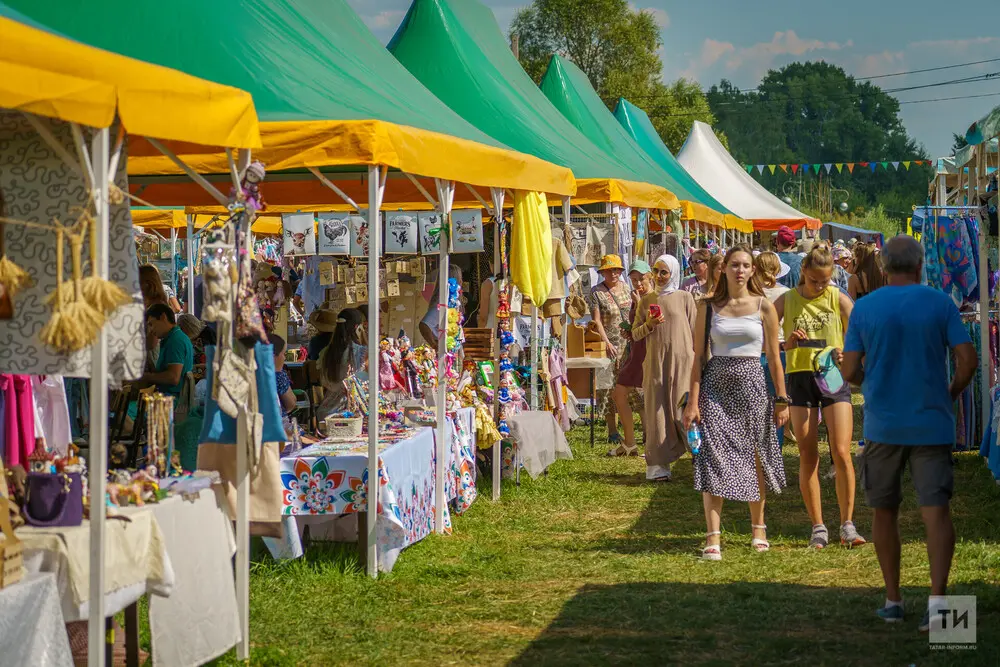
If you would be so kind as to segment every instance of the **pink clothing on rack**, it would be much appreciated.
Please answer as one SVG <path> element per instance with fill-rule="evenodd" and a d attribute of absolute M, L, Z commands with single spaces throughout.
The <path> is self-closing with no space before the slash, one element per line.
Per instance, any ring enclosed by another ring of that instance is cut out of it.
<path fill-rule="evenodd" d="M 7 458 L 5 464 L 10 466 L 19 465 L 28 468 L 28 458 L 35 449 L 35 414 L 30 375 L 22 375 L 0 374 L 0 390 L 4 391 L 6 408 L 5 415 L 6 454 Z"/>
<path fill-rule="evenodd" d="M 564 432 L 568 432 L 571 427 L 567 408 L 563 400 L 563 388 L 568 382 L 568 376 L 563 351 L 558 348 L 553 348 L 550 353 L 548 366 L 551 390 L 555 400 L 557 421 Z"/>

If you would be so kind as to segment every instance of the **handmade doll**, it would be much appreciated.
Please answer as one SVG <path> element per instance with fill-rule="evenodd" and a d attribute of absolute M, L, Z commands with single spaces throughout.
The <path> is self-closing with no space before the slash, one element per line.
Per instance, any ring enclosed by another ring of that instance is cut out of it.
<path fill-rule="evenodd" d="M 510 319 L 510 307 L 506 289 L 500 289 L 498 295 L 498 306 L 496 315 L 499 320 Z"/>
<path fill-rule="evenodd" d="M 499 369 L 502 373 L 509 372 L 513 370 L 513 366 L 510 360 L 509 355 L 506 351 L 501 352 L 499 364 Z"/>
<path fill-rule="evenodd" d="M 500 324 L 500 341 L 501 347 L 506 348 L 513 344 L 515 340 L 510 328 L 510 320 L 502 320 Z"/>
<path fill-rule="evenodd" d="M 242 192 L 245 204 L 248 208 L 252 207 L 256 211 L 261 211 L 266 209 L 266 205 L 260 192 L 260 184 L 264 179 L 266 175 L 265 165 L 259 161 L 254 161 L 247 169 L 242 184 Z"/>
<path fill-rule="evenodd" d="M 407 394 L 412 398 L 422 398 L 423 394 L 417 366 L 414 353 L 411 347 L 410 340 L 402 330 L 397 339 L 399 351 L 402 373 Z"/>
<path fill-rule="evenodd" d="M 397 387 L 394 375 L 392 350 L 390 341 L 384 337 L 380 342 L 379 365 L 378 374 L 379 382 L 379 386 L 382 391 L 390 391 L 396 389 Z"/>

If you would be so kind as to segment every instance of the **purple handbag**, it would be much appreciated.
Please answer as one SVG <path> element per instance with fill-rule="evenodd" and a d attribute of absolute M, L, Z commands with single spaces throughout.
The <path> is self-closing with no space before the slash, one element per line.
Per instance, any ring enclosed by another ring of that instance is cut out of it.
<path fill-rule="evenodd" d="M 34 473 L 27 474 L 25 498 L 23 513 L 28 524 L 37 527 L 68 527 L 81 525 L 83 518 L 83 493 L 81 476 L 80 472 L 62 473 Z"/>

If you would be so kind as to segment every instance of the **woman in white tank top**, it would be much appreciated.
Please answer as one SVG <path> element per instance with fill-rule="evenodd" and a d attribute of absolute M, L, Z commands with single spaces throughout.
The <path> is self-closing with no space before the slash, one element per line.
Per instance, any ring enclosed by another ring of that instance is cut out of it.
<path fill-rule="evenodd" d="M 766 488 L 777 494 L 786 485 L 781 451 L 777 441 L 776 426 L 783 426 L 788 420 L 788 408 L 778 342 L 778 319 L 774 307 L 766 298 L 754 273 L 752 253 L 746 246 L 737 245 L 727 253 L 723 266 L 723 277 L 713 294 L 700 303 L 694 332 L 695 356 L 688 404 L 684 413 L 684 425 L 689 431 L 696 425 L 700 429 L 702 441 L 699 453 L 694 456 L 694 485 L 702 494 L 707 526 L 707 542 L 701 556 L 707 560 L 721 560 L 720 529 L 723 498 L 750 503 L 752 534 L 751 545 L 758 551 L 768 551 L 764 513 Z M 766 353 L 778 398 L 773 400 L 768 392 L 760 359 L 762 352 Z"/>

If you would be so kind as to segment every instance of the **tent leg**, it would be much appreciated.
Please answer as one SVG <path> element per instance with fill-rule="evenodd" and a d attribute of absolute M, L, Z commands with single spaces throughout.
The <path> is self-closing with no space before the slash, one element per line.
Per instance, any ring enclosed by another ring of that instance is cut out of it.
<path fill-rule="evenodd" d="M 368 167 L 368 210 L 369 248 L 368 285 L 368 338 L 369 376 L 376 379 L 379 362 L 380 301 L 379 260 L 382 242 L 382 231 L 380 212 L 384 190 L 384 174 L 376 164 Z M 373 380 L 369 383 L 368 428 L 368 478 L 366 492 L 368 507 L 366 519 L 367 538 L 366 561 L 366 574 L 375 579 L 378 573 L 377 542 L 378 491 L 379 487 L 378 465 L 379 423 L 379 383 Z"/>
<path fill-rule="evenodd" d="M 106 489 L 108 441 L 108 351 L 106 330 L 102 327 L 91 349 L 89 475 L 89 489 L 92 506 L 101 510 L 92 513 L 90 523 L 90 548 L 88 646 L 88 665 L 98 667 L 105 665 L 105 553 L 104 546 L 105 524 L 104 500 Z M 109 173 L 109 128 L 97 130 L 92 142 L 93 170 L 95 175 L 94 194 L 97 217 L 97 238 L 91 241 L 97 244 L 98 276 L 107 279 L 109 268 L 109 227 L 110 215 L 107 187 L 114 174 Z"/>
<path fill-rule="evenodd" d="M 537 367 L 539 347 L 538 323 L 539 325 L 538 307 L 533 304 L 532 309 L 531 340 L 530 353 L 531 357 L 530 364 L 531 371 L 530 376 L 530 406 L 533 411 L 538 409 L 537 382 L 538 377 L 537 372 Z"/>
<path fill-rule="evenodd" d="M 500 231 L 503 210 L 504 190 L 492 187 L 491 192 L 493 200 L 494 216 L 495 220 L 494 229 L 494 275 L 501 275 L 501 281 L 507 280 L 503 272 L 501 257 L 501 244 L 505 242 L 501 236 Z M 492 448 L 492 464 L 491 468 L 492 496 L 493 501 L 499 500 L 501 493 L 501 441 L 497 439 Z M 499 387 L 499 367 L 495 364 L 493 379 L 494 388 Z M 493 350 L 498 360 L 500 355 L 500 342 L 498 336 Z M 498 403 L 494 400 L 493 411 L 494 419 L 497 418 Z M 494 289 L 500 289 L 500 280 L 494 283 Z"/>
<path fill-rule="evenodd" d="M 194 239 L 194 215 L 186 215 L 186 239 L 185 243 L 187 256 L 187 297 L 186 312 L 190 314 L 194 314 L 195 289 L 194 285 L 195 271 L 195 258 L 193 257 Z"/>
<path fill-rule="evenodd" d="M 435 492 L 435 530 L 439 535 L 445 532 L 444 515 L 446 501 L 445 494 L 445 472 L 448 466 L 449 440 L 446 425 L 446 394 L 447 380 L 445 372 L 447 360 L 447 309 L 449 289 L 449 246 L 451 242 L 450 225 L 450 217 L 455 188 L 454 182 L 435 179 L 441 216 L 440 255 L 438 285 L 439 309 L 438 371 L 436 445 Z"/>

